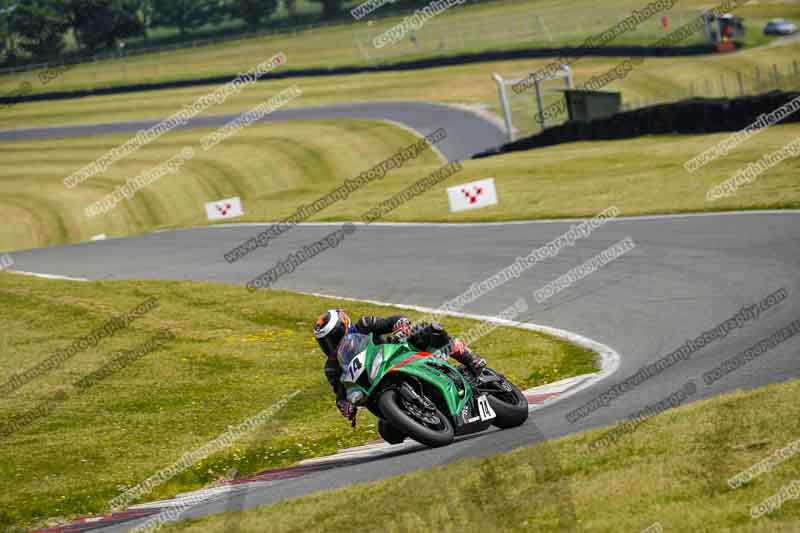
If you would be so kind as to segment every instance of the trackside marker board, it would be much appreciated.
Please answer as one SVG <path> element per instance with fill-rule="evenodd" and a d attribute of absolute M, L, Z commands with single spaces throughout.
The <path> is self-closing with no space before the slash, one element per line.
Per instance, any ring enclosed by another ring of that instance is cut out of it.
<path fill-rule="evenodd" d="M 234 197 L 205 204 L 205 207 L 208 220 L 218 220 L 236 218 L 244 215 L 242 208 L 240 197 Z"/>
<path fill-rule="evenodd" d="M 450 209 L 451 212 L 455 212 L 486 207 L 498 204 L 498 199 L 494 178 L 489 178 L 447 188 Z"/>

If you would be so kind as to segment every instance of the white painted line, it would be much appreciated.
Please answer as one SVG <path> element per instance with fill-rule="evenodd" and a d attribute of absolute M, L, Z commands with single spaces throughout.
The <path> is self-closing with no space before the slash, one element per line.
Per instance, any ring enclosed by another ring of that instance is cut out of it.
<path fill-rule="evenodd" d="M 360 457 L 364 456 L 379 455 L 388 450 L 395 450 L 419 444 L 414 441 L 405 441 L 404 443 L 395 445 L 383 442 L 346 449 L 342 449 L 331 455 L 312 458 L 301 461 L 298 465 L 304 466 L 335 461 L 339 461 L 345 458 Z"/>
<path fill-rule="evenodd" d="M 196 491 L 178 494 L 175 498 L 157 501 L 148 502 L 141 504 L 129 506 L 127 510 L 160 509 L 184 505 L 186 503 L 199 504 L 198 499 L 204 502 L 211 501 L 218 498 L 232 493 L 236 491 L 237 486 L 225 485 L 225 486 L 202 489 Z"/>
<path fill-rule="evenodd" d="M 563 392 L 581 383 L 581 382 L 594 376 L 597 373 L 591 373 L 568 378 L 555 382 L 536 387 L 523 391 L 524 394 L 529 395 L 556 394 Z"/>
<path fill-rule="evenodd" d="M 89 280 L 85 278 L 80 278 L 70 277 L 58 275 L 28 272 L 15 270 L 9 270 L 8 272 L 16 274 L 29 276 L 47 279 L 58 280 L 77 281 L 84 282 L 88 282 Z"/>
<path fill-rule="evenodd" d="M 595 374 L 591 374 L 585 381 L 571 389 L 536 406 L 537 409 L 556 403 L 600 382 L 615 373 L 619 369 L 621 357 L 617 352 L 608 346 L 576 333 L 554 327 L 530 323 L 521 323 L 490 316 L 448 311 L 443 311 L 427 307 L 401 304 L 395 304 L 372 300 L 338 296 L 312 292 L 292 291 L 318 297 L 366 303 L 382 306 L 413 310 L 428 314 L 437 314 L 483 321 L 504 326 L 528 330 L 546 334 L 566 340 L 596 353 L 600 356 L 600 371 Z"/>
<path fill-rule="evenodd" d="M 354 459 L 383 456 L 386 452 L 414 448 L 424 446 L 410 439 L 406 439 L 404 442 L 393 445 L 388 443 L 384 443 L 372 445 L 372 448 L 365 449 L 361 447 L 350 449 L 339 450 L 335 454 L 307 460 L 299 463 L 304 466 L 323 463 L 338 463 L 350 459 Z"/>
<path fill-rule="evenodd" d="M 292 291 L 301 294 L 305 294 L 319 297 L 368 303 L 381 306 L 392 307 L 412 310 L 428 314 L 432 313 L 487 322 L 502 326 L 519 328 L 551 335 L 568 341 L 600 354 L 600 372 L 591 375 L 579 385 L 536 406 L 537 409 L 567 398 L 605 379 L 614 373 L 620 366 L 620 357 L 618 353 L 608 346 L 576 333 L 549 326 L 531 323 L 523 323 L 497 318 L 492 316 L 439 310 L 427 307 L 392 303 L 302 291 Z M 18 271 L 9 272 L 48 279 L 88 282 L 88 279 Z"/>
<path fill-rule="evenodd" d="M 332 463 L 348 459 L 381 456 L 387 451 L 394 451 L 405 448 L 410 448 L 421 445 L 412 440 L 407 440 L 400 444 L 394 445 L 384 442 L 373 443 L 350 448 L 342 449 L 331 455 L 307 459 L 297 463 L 305 466 L 323 463 Z M 562 394 L 590 379 L 596 377 L 598 373 L 592 373 L 572 377 L 523 391 L 524 395 L 535 394 Z M 538 410 L 548 403 L 549 399 L 543 402 L 529 405 L 529 413 Z"/>
<path fill-rule="evenodd" d="M 337 450 L 336 454 L 348 452 L 347 453 L 362 451 L 369 451 L 382 448 L 386 448 L 392 446 L 388 443 L 381 441 L 383 442 L 362 445 L 350 448 L 341 449 Z"/>
<path fill-rule="evenodd" d="M 335 454 L 331 455 L 323 456 L 320 457 L 308 459 L 302 461 L 296 464 L 302 466 L 306 466 L 323 463 L 327 463 L 332 462 L 332 460 L 335 456 Z"/>
<path fill-rule="evenodd" d="M 408 227 L 446 227 L 450 228 L 539 224 L 577 223 L 585 221 L 591 218 L 559 218 L 557 219 L 518 220 L 491 222 L 379 222 L 367 223 L 360 221 L 317 222 L 303 222 L 296 225 L 300 226 L 317 227 L 339 226 L 348 223 L 359 226 Z M 768 215 L 800 215 L 800 209 L 787 209 L 783 210 L 760 210 L 728 211 L 648 215 L 620 216 L 607 220 L 606 223 L 633 221 L 651 221 L 706 217 L 729 216 Z M 232 224 L 217 224 L 205 226 L 193 226 L 185 228 L 175 228 L 174 232 L 210 228 L 261 227 L 271 226 L 281 221 L 240 223 Z"/>
<path fill-rule="evenodd" d="M 544 408 L 565 398 L 569 397 L 582 390 L 597 383 L 603 378 L 597 374 L 590 374 L 582 376 L 580 380 L 563 390 L 556 392 L 550 397 L 541 402 L 530 405 L 529 412 L 531 412 Z"/>
<path fill-rule="evenodd" d="M 452 312 L 440 312 L 440 314 L 486 321 L 506 326 L 547 333 L 554 336 L 565 339 L 597 352 L 601 357 L 601 372 L 571 377 L 539 387 L 526 390 L 525 393 L 545 394 L 552 391 L 558 395 L 540 404 L 528 406 L 531 412 L 565 398 L 608 377 L 616 371 L 619 365 L 619 355 L 609 347 L 575 333 L 555 328 L 528 323 L 518 323 L 489 316 Z M 301 461 L 296 466 L 306 466 L 329 463 L 335 464 L 350 459 L 380 457 L 387 452 L 424 446 L 410 439 L 406 439 L 403 443 L 394 445 L 384 442 L 372 443 L 350 448 L 342 449 L 331 455 L 312 458 Z M 132 510 L 173 507 L 179 505 L 196 494 L 208 495 L 205 501 L 213 499 L 224 493 L 231 493 L 231 488 L 227 486 L 213 489 L 202 489 L 196 492 L 178 494 L 174 499 L 146 503 L 129 507 Z M 347 297 L 340 297 L 316 293 L 299 292 L 299 293 L 320 297 L 346 300 L 413 310 L 425 313 L 439 312 L 431 308 L 389 303 Z M 236 485 L 237 489 L 247 491 L 253 485 L 264 482 L 254 481 Z M 281 480 L 269 480 L 267 484 L 277 483 Z M 209 495 L 211 490 L 218 493 Z"/>
<path fill-rule="evenodd" d="M 160 501 L 151 502 L 140 504 L 132 505 L 127 507 L 124 511 L 137 510 L 156 509 L 160 509 L 170 503 L 173 500 L 162 500 Z"/>
<path fill-rule="evenodd" d="M 234 486 L 228 485 L 220 485 L 222 486 L 211 487 L 183 493 L 178 494 L 175 499 L 183 499 L 197 496 L 198 495 L 208 496 L 212 496 L 220 494 L 226 494 L 232 492 Z"/>

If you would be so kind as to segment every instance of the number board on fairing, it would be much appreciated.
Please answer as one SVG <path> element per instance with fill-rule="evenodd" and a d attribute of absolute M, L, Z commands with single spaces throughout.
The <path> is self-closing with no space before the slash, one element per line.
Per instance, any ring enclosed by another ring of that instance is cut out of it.
<path fill-rule="evenodd" d="M 348 366 L 345 373 L 343 380 L 348 382 L 355 383 L 363 372 L 365 367 L 364 363 L 366 356 L 366 352 L 362 352 L 353 359 Z"/>

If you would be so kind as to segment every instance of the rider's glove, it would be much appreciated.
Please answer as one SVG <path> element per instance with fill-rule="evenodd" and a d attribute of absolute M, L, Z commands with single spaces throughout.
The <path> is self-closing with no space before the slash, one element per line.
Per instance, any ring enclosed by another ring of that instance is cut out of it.
<path fill-rule="evenodd" d="M 465 343 L 460 339 L 457 338 L 452 340 L 450 348 L 450 353 L 453 357 L 457 359 L 465 354 L 470 353 Z"/>
<path fill-rule="evenodd" d="M 410 337 L 412 332 L 411 329 L 410 322 L 408 318 L 400 318 L 395 324 L 393 328 L 392 335 L 397 339 L 402 341 L 406 340 Z"/>
<path fill-rule="evenodd" d="M 356 406 L 352 404 L 349 400 L 341 399 L 336 402 L 337 407 L 343 416 L 349 420 L 351 420 L 355 417 L 356 413 Z"/>

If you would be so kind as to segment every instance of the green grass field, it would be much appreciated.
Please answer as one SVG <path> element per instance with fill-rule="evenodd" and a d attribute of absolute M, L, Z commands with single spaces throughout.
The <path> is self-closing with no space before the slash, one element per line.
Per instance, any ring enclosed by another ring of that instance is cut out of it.
<path fill-rule="evenodd" d="M 292 214 L 299 204 L 307 204 L 416 140 L 407 130 L 369 121 L 339 121 L 319 123 L 306 122 L 252 126 L 208 152 L 199 154 L 174 175 L 165 176 L 107 214 L 87 220 L 83 209 L 112 191 L 116 186 L 173 156 L 186 144 L 196 144 L 204 131 L 181 131 L 168 135 L 115 164 L 102 177 L 94 177 L 71 190 L 62 185 L 62 179 L 105 151 L 127 140 L 120 136 L 0 144 L 0 157 L 6 164 L 0 167 L 0 207 L 16 223 L 0 227 L 0 250 L 13 250 L 82 241 L 100 233 L 119 237 L 168 228 L 206 224 L 203 203 L 235 195 L 242 198 L 246 215 L 237 221 L 273 221 Z M 625 215 L 739 209 L 800 207 L 799 159 L 789 159 L 741 189 L 734 196 L 711 203 L 704 200 L 708 188 L 732 176 L 738 170 L 800 135 L 800 124 L 771 127 L 725 156 L 691 175 L 684 170 L 683 163 L 729 135 L 654 136 L 622 141 L 582 142 L 464 162 L 463 170 L 386 217 L 390 221 L 490 221 L 591 216 L 613 204 Z M 319 213 L 312 221 L 357 220 L 372 207 L 441 166 L 441 160 L 430 150 L 421 156 Z M 498 206 L 453 214 L 449 212 L 445 187 L 487 177 L 495 177 L 500 201 Z"/>
<path fill-rule="evenodd" d="M 0 273 L 0 352 L 0 386 L 17 373 L 31 368 L 117 315 L 130 310 L 152 296 L 161 304 L 119 332 L 0 399 L 1 429 L 15 417 L 35 408 L 61 390 L 67 397 L 51 413 L 0 439 L 0 529 L 13 524 L 41 524 L 43 520 L 104 511 L 107 501 L 223 433 L 229 425 L 238 425 L 296 390 L 302 391 L 260 429 L 169 481 L 146 498 L 150 500 L 204 485 L 234 467 L 242 475 L 320 455 L 377 438 L 375 418 L 362 412 L 355 432 L 334 407 L 332 394 L 322 372 L 323 358 L 311 333 L 314 319 L 327 308 L 346 307 L 353 315 L 406 313 L 383 307 L 324 299 L 278 291 L 247 292 L 243 287 L 209 283 L 147 282 L 76 283 L 44 280 Z M 552 380 L 593 371 L 593 354 L 551 337 L 517 329 L 501 328 L 473 344 L 496 368 L 524 387 L 539 383 L 543 374 Z M 164 328 L 174 333 L 176 340 L 124 367 L 83 392 L 72 384 L 108 363 L 118 351 L 135 349 Z M 442 324 L 453 333 L 468 331 L 474 321 L 447 318 Z"/>
<path fill-rule="evenodd" d="M 800 465 L 796 458 L 774 467 L 772 471 L 735 490 L 728 487 L 727 480 L 797 439 L 795 420 L 800 413 L 796 399 L 800 391 L 800 382 L 796 381 L 747 392 L 737 392 L 676 409 L 654 417 L 611 447 L 593 451 L 586 446 L 606 430 L 596 430 L 506 454 L 470 460 L 368 484 L 353 486 L 241 512 L 233 516 L 223 514 L 167 526 L 164 531 L 223 532 L 225 524 L 235 524 L 243 532 L 317 532 L 342 530 L 372 532 L 445 532 L 468 531 L 546 532 L 567 531 L 604 533 L 639 532 L 657 523 L 667 532 L 787 533 L 796 531 L 800 516 L 800 501 L 789 499 L 774 513 L 752 520 L 750 509 L 800 477 Z"/>
<path fill-rule="evenodd" d="M 706 202 L 705 195 L 709 188 L 731 177 L 748 164 L 800 137 L 800 124 L 774 126 L 720 159 L 691 174 L 685 171 L 682 165 L 687 160 L 724 139 L 731 134 L 683 136 L 649 136 L 623 141 L 582 142 L 470 161 L 464 166 L 469 176 L 496 177 L 500 206 L 472 212 L 457 218 L 470 221 L 513 219 L 556 218 L 568 216 L 592 216 L 610 205 L 616 205 L 624 215 L 774 208 L 800 208 L 800 158 L 787 159 L 732 196 L 713 202 Z M 456 220 L 455 216 L 416 204 L 413 215 L 419 219 Z M 397 216 L 408 217 L 412 211 L 408 210 Z"/>
<path fill-rule="evenodd" d="M 42 525 L 80 514 L 103 512 L 107 501 L 296 389 L 302 392 L 262 430 L 159 487 L 147 499 L 166 497 L 213 482 L 234 466 L 241 476 L 366 442 L 376 436 L 374 420 L 363 414 L 356 432 L 335 412 L 318 350 L 308 331 L 312 320 L 324 309 L 343 304 L 355 314 L 388 314 L 389 309 L 275 291 L 246 292 L 243 288 L 209 283 L 141 282 L 67 283 L 0 274 L 0 384 L 149 296 L 159 297 L 161 306 L 119 333 L 0 401 L 3 423 L 35 408 L 61 390 L 67 398 L 49 415 L 0 440 L 0 529 L 13 524 Z M 243 515 L 243 531 L 295 531 L 376 528 L 349 509 L 376 509 L 398 488 L 406 498 L 395 498 L 396 529 L 454 531 L 467 519 L 484 530 L 553 530 L 555 513 L 552 500 L 532 514 L 530 504 L 509 507 L 504 503 L 569 484 L 585 531 L 639 531 L 659 519 L 668 531 L 792 531 L 798 520 L 797 501 L 772 517 L 751 523 L 745 511 L 799 471 L 791 465 L 745 489 L 727 492 L 721 475 L 742 469 L 790 439 L 798 383 L 718 399 L 664 415 L 612 449 L 587 453 L 585 434 L 553 445 L 565 469 L 531 476 L 536 448 L 251 511 Z M 13 223 L 0 226 L 0 252 L 84 241 L 101 232 L 112 238 L 205 223 L 204 202 L 240 195 L 247 215 L 236 222 L 272 221 L 284 217 L 416 140 L 409 131 L 379 122 L 351 121 L 255 124 L 205 154 L 197 144 L 210 130 L 176 131 L 149 145 L 71 190 L 61 180 L 131 136 L 125 135 L 0 143 L 0 208 Z M 386 217 L 391 221 L 490 221 L 591 216 L 613 204 L 625 215 L 716 210 L 800 207 L 800 158 L 789 159 L 728 199 L 706 203 L 706 191 L 758 158 L 800 136 L 800 124 L 774 126 L 698 172 L 688 175 L 681 164 L 729 135 L 645 137 L 626 141 L 583 142 L 465 162 L 463 171 Z M 641 2 L 620 0 L 602 6 L 583 0 L 566 5 L 556 0 L 523 0 L 453 9 L 419 32 L 419 50 L 406 41 L 372 60 L 380 62 L 469 51 L 572 44 L 614 23 Z M 364 62 L 353 38 L 376 30 L 360 23 L 298 33 L 77 67 L 38 92 L 242 72 L 279 51 L 288 53 L 287 69 Z M 468 104 L 497 114 L 499 105 L 491 73 L 522 77 L 550 60 L 492 62 L 408 72 L 311 78 L 260 83 L 208 113 L 245 112 L 294 82 L 304 93 L 291 107 L 369 100 L 410 100 Z M 196 88 L 25 104 L 0 110 L 0 129 L 162 118 L 215 88 Z M 636 72 L 607 88 L 623 91 L 625 101 L 673 99 L 699 81 L 797 60 L 800 44 L 770 48 L 754 47 L 733 55 L 648 60 Z M 593 354 L 552 338 L 505 327 L 475 344 L 497 369 L 524 387 L 591 371 Z M 352 220 L 442 164 L 432 151 L 324 211 L 311 220 Z M 175 175 L 167 176 L 99 218 L 87 220 L 83 209 L 134 176 L 167 160 L 188 144 L 199 154 Z M 110 361 L 115 353 L 135 347 L 167 327 L 178 339 L 83 392 L 71 384 Z M 494 208 L 449 214 L 445 187 L 490 176 L 496 179 L 500 204 Z M 750 24 L 749 46 L 764 44 L 759 28 L 768 17 L 800 17 L 800 4 L 786 0 L 762 0 L 738 11 Z M 616 65 L 620 59 L 588 58 L 574 65 L 577 84 Z M 712 2 L 684 0 L 675 8 L 672 26 Z M 660 32 L 656 21 L 616 42 L 645 43 Z M 187 527 L 199 531 L 222 530 L 219 516 Z M 0 76 L 0 94 L 32 76 Z M 466 506 L 476 490 L 489 512 L 474 513 Z M 470 328 L 468 320 L 446 320 L 444 326 L 456 333 Z M 715 468 L 719 479 L 707 483 L 704 468 Z M 414 516 L 419 507 L 431 507 L 431 515 Z M 380 21 L 382 29 L 401 20 Z"/>
<path fill-rule="evenodd" d="M 403 147 L 415 142 L 415 137 L 405 130 L 379 123 L 355 121 L 331 123 L 300 123 L 252 126 L 205 153 L 199 146 L 200 132 L 180 131 L 166 136 L 114 164 L 103 176 L 95 177 L 72 189 L 67 189 L 62 182 L 65 177 L 129 138 L 125 136 L 108 136 L 41 142 L 0 144 L 0 157 L 5 163 L 0 171 L 0 203 L 16 223 L 0 228 L 0 250 L 37 247 L 86 239 L 101 232 L 113 237 L 134 234 L 159 228 L 205 224 L 204 202 L 235 196 L 242 197 L 249 220 L 272 219 L 292 208 L 300 199 L 317 199 L 335 183 L 356 175 Z M 126 181 L 172 157 L 187 145 L 195 146 L 197 155 L 176 174 L 163 177 L 104 215 L 88 219 L 83 210 Z M 429 150 L 408 165 L 434 167 L 439 164 L 439 157 Z M 371 197 L 378 197 L 380 186 L 371 187 Z"/>
<path fill-rule="evenodd" d="M 261 103 L 272 95 L 295 83 L 303 90 L 303 96 L 289 103 L 289 108 L 357 101 L 377 101 L 411 100 L 478 105 L 499 115 L 497 88 L 490 75 L 497 72 L 508 78 L 521 78 L 550 62 L 543 59 L 491 62 L 453 67 L 421 70 L 411 75 L 405 72 L 294 79 L 260 83 L 208 109 L 206 114 L 243 112 Z M 736 71 L 741 71 L 745 77 L 747 92 L 758 92 L 752 83 L 756 66 L 765 81 L 772 64 L 780 65 L 783 73 L 800 55 L 800 42 L 789 46 L 751 49 L 739 53 L 696 58 L 650 58 L 624 79 L 613 82 L 605 89 L 622 91 L 624 102 L 677 100 L 686 96 L 693 82 L 699 89 L 705 79 L 714 85 L 710 91 L 702 87 L 702 93 L 711 96 L 722 95 L 718 82 L 723 74 L 727 76 L 728 90 L 733 91 Z M 214 90 L 214 85 L 191 88 L 56 101 L 27 103 L 0 110 L 0 129 L 18 128 L 65 124 L 77 124 L 165 118 Z M 580 84 L 611 69 L 620 62 L 621 58 L 583 58 L 573 65 L 575 84 Z M 533 116 L 533 95 L 529 92 L 515 99 L 527 107 L 529 113 L 523 120 L 531 120 Z M 795 78 L 792 84 L 786 78 L 784 88 L 800 87 L 800 79 Z"/>
<path fill-rule="evenodd" d="M 106 60 L 79 66 L 56 81 L 43 87 L 32 73 L 0 77 L 0 90 L 12 88 L 24 80 L 31 80 L 36 92 L 204 77 L 244 71 L 281 50 L 290 57 L 286 69 L 381 63 L 478 51 L 578 45 L 587 37 L 613 26 L 644 4 L 637 0 L 615 0 L 600 6 L 591 0 L 578 0 L 565 4 L 556 0 L 521 0 L 453 8 L 427 22 L 416 34 L 416 44 L 408 37 L 396 44 L 379 49 L 372 47 L 371 42 L 375 36 L 402 21 L 402 17 L 383 18 L 371 26 L 364 21 L 288 34 L 248 39 L 209 46 L 132 57 L 119 60 Z M 800 7 L 794 1 L 768 0 L 743 6 L 736 13 L 745 17 L 750 28 L 746 41 L 747 45 L 758 45 L 769 41 L 760 33 L 764 23 L 774 17 L 800 18 Z M 651 44 L 667 33 L 660 25 L 661 14 L 646 21 L 634 30 L 618 37 L 614 44 Z M 717 5 L 703 0 L 681 0 L 667 13 L 673 29 L 697 14 L 699 10 Z M 698 34 L 687 40 L 685 44 L 695 44 L 703 38 Z"/>

